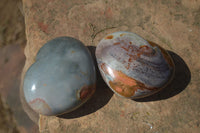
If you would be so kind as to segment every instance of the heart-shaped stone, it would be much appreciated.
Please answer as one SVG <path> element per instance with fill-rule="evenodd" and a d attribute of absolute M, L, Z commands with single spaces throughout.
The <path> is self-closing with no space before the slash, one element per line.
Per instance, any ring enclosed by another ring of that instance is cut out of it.
<path fill-rule="evenodd" d="M 25 98 L 30 107 L 37 112 L 43 115 L 56 115 L 71 111 L 77 108 L 89 99 L 95 90 L 96 79 L 96 75 L 94 63 L 92 58 L 87 48 L 80 41 L 70 37 L 60 37 L 52 40 L 46 43 L 39 51 L 37 55 L 35 63 L 29 68 L 25 75 L 23 88 L 24 92 Z"/>

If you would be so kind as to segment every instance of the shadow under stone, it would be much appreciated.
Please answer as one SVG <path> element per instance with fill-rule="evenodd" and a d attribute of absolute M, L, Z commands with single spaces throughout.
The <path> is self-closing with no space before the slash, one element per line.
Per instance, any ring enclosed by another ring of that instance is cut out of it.
<path fill-rule="evenodd" d="M 113 92 L 108 87 L 102 78 L 98 68 L 95 56 L 95 51 L 96 47 L 92 46 L 88 46 L 88 48 L 93 58 L 95 65 L 96 69 L 97 79 L 96 90 L 94 94 L 91 98 L 91 99 L 87 101 L 87 102 L 77 109 L 71 112 L 64 114 L 58 116 L 58 117 L 68 119 L 76 118 L 84 116 L 92 113 L 97 111 L 97 110 L 101 108 L 108 103 L 112 96 L 113 96 Z"/>
<path fill-rule="evenodd" d="M 174 96 L 178 94 L 186 88 L 189 83 L 191 79 L 191 73 L 187 65 L 181 57 L 175 53 L 171 51 L 166 51 L 169 53 L 173 60 L 175 65 L 175 73 L 173 78 L 171 82 L 164 88 L 160 91 L 150 96 L 139 99 L 135 99 L 134 101 L 139 102 L 146 102 L 162 100 L 167 99 Z M 71 112 L 61 115 L 57 117 L 68 119 L 76 118 L 84 116 L 92 113 L 95 112 L 107 104 L 113 95 L 113 93 L 106 84 L 102 78 L 98 68 L 95 56 L 95 51 L 96 47 L 92 46 L 88 46 L 89 51 L 90 51 L 92 56 L 95 63 L 96 70 L 97 74 L 97 80 L 96 89 L 95 93 L 90 100 L 89 100 L 83 105 L 77 109 Z"/>
<path fill-rule="evenodd" d="M 164 88 L 160 91 L 150 96 L 144 98 L 138 99 L 133 100 L 139 102 L 144 102 L 155 101 L 167 99 L 174 96 L 178 94 L 186 88 L 189 83 L 191 79 L 191 73 L 187 65 L 181 57 L 175 53 L 171 51 L 166 51 L 169 53 L 173 60 L 175 65 L 175 73 L 173 78 L 171 82 Z"/>

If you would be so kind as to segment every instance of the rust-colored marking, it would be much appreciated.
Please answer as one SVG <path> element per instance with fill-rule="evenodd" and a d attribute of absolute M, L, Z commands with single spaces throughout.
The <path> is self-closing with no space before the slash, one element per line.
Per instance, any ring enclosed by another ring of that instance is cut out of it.
<path fill-rule="evenodd" d="M 137 53 L 137 56 L 140 57 L 141 53 Z"/>
<path fill-rule="evenodd" d="M 146 45 L 143 45 L 138 48 L 140 49 L 145 49 L 143 48 L 148 49 L 150 48 Z"/>
<path fill-rule="evenodd" d="M 130 58 L 129 57 L 128 62 L 131 62 L 133 60 Z"/>
<path fill-rule="evenodd" d="M 129 97 L 133 96 L 138 89 L 142 90 L 146 89 L 147 90 L 153 90 L 158 88 L 149 88 L 147 87 L 142 83 L 130 77 L 129 77 L 125 74 L 123 72 L 112 69 L 112 73 L 114 74 L 113 81 L 109 81 L 109 84 L 111 88 L 112 88 L 117 92 L 123 96 L 128 97 Z M 104 62 L 103 66 L 103 69 L 102 69 L 105 74 L 109 74 L 106 64 Z"/>
<path fill-rule="evenodd" d="M 47 86 L 47 84 L 43 84 L 43 86 Z"/>
<path fill-rule="evenodd" d="M 121 36 L 119 37 L 125 36 L 123 35 L 127 35 L 124 33 L 119 35 Z"/>
<path fill-rule="evenodd" d="M 121 42 L 117 42 L 112 45 L 119 45 L 120 43 Z"/>
<path fill-rule="evenodd" d="M 106 74 L 109 74 L 107 70 L 108 69 L 106 64 L 104 63 L 103 62 L 100 66 L 102 71 Z"/>
<path fill-rule="evenodd" d="M 84 86 L 80 89 L 81 90 L 77 92 L 79 93 L 78 95 L 77 93 L 78 99 L 83 100 L 88 98 L 94 93 L 95 89 L 95 85 L 90 85 L 92 86 Z"/>
<path fill-rule="evenodd" d="M 120 71 L 116 71 L 114 70 L 113 72 L 115 76 L 115 80 L 116 79 L 122 83 L 129 86 L 133 86 L 137 85 L 137 82 L 131 78 L 125 75 L 125 74 Z"/>
<path fill-rule="evenodd" d="M 126 63 L 129 64 L 124 67 L 127 69 L 129 69 L 132 62 L 138 58 L 139 58 L 142 53 L 140 52 L 138 47 L 133 45 L 128 45 L 130 44 L 122 43 L 125 45 L 120 47 L 125 50 L 127 55 L 129 56 L 128 60 L 123 62 L 124 63 Z"/>
<path fill-rule="evenodd" d="M 119 82 L 115 82 L 109 81 L 109 84 L 111 88 L 115 90 L 115 91 L 121 95 L 126 97 L 130 97 L 134 95 L 136 90 L 135 89 L 133 86 L 132 88 L 129 86 L 124 85 Z M 120 85 L 121 89 L 120 91 L 117 89 L 115 88 L 119 88 Z"/>
<path fill-rule="evenodd" d="M 45 102 L 46 101 L 40 98 L 37 98 L 29 102 L 30 106 L 37 112 L 44 114 L 44 113 L 47 114 L 51 113 L 51 109 L 47 103 Z"/>
<path fill-rule="evenodd" d="M 126 51 L 128 51 L 128 48 L 125 48 L 124 46 L 120 47 L 122 48 Z"/>
<path fill-rule="evenodd" d="M 165 51 L 167 50 L 165 50 L 161 47 L 155 43 L 150 41 L 148 41 L 151 46 L 155 47 L 156 46 L 160 49 L 163 56 L 170 66 L 173 68 L 175 67 L 173 62 L 171 58 L 167 52 Z"/>
<path fill-rule="evenodd" d="M 106 39 L 113 39 L 113 35 L 110 35 L 105 38 Z"/>
<path fill-rule="evenodd" d="M 134 45 L 130 45 L 130 43 L 133 43 L 131 42 L 130 41 L 128 45 L 128 43 L 123 43 L 124 45 L 120 47 L 126 51 L 126 53 L 129 57 L 127 61 L 127 63 L 128 65 L 124 67 L 127 69 L 131 68 L 130 67 L 131 62 L 133 62 L 133 61 L 138 59 L 138 57 L 139 59 L 141 55 L 151 56 L 155 55 L 152 53 L 154 53 L 153 49 L 147 46 L 148 45 L 143 45 L 139 47 Z"/>
<path fill-rule="evenodd" d="M 129 62 L 131 63 L 132 59 L 133 58 L 129 58 L 128 61 Z"/>
<path fill-rule="evenodd" d="M 88 89 L 82 89 L 80 93 L 80 99 L 85 99 L 88 95 L 90 92 L 90 90 Z"/>
<path fill-rule="evenodd" d="M 152 56 L 154 52 L 153 53 L 153 49 L 146 45 L 143 45 L 139 47 L 139 49 L 140 53 L 145 55 L 148 56 Z"/>
<path fill-rule="evenodd" d="M 122 92 L 124 90 L 122 88 L 118 87 L 115 88 L 117 92 Z"/>
<path fill-rule="evenodd" d="M 71 51 L 71 53 L 75 53 L 75 51 Z"/>
<path fill-rule="evenodd" d="M 129 42 L 129 44 L 132 44 L 132 42 Z"/>

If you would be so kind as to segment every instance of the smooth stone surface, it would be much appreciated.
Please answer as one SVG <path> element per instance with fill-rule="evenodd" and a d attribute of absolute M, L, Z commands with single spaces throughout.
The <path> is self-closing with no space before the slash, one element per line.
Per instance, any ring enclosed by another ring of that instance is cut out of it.
<path fill-rule="evenodd" d="M 174 64 L 170 56 L 164 49 L 157 45 L 151 42 L 148 42 L 136 34 L 130 32 L 126 32 L 120 31 L 121 32 L 116 32 L 108 35 L 100 41 L 97 47 L 96 52 L 96 56 L 99 68 L 104 80 L 111 89 L 117 94 L 121 96 L 133 99 L 138 98 L 144 97 L 152 94 L 156 92 L 165 86 L 172 79 L 174 71 Z"/>
<path fill-rule="evenodd" d="M 44 115 L 56 115 L 71 111 L 77 108 L 82 104 L 88 100 L 95 91 L 96 78 L 96 74 L 94 64 L 91 56 L 87 48 L 79 41 L 73 38 L 67 37 L 59 37 L 48 42 L 40 49 L 37 55 L 35 63 L 30 67 L 26 73 L 24 80 L 24 86 L 23 86 L 25 98 L 30 107 L 37 112 Z"/>

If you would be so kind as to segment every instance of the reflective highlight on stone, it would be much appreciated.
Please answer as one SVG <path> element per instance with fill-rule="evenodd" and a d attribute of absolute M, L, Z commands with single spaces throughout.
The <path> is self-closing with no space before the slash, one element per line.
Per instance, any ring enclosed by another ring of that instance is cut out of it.
<path fill-rule="evenodd" d="M 46 115 L 56 115 L 71 111 L 77 108 L 89 99 L 94 92 L 95 91 L 96 77 L 95 67 L 91 56 L 87 48 L 79 41 L 73 38 L 67 37 L 60 37 L 52 40 L 46 43 L 39 51 L 37 55 L 35 63 L 30 67 L 26 73 L 24 80 L 24 86 L 23 86 L 25 98 L 27 102 L 31 107 L 32 109 L 41 114 Z"/>
<path fill-rule="evenodd" d="M 151 42 L 148 42 L 136 34 L 130 32 L 126 32 L 120 31 L 121 32 L 116 32 L 108 35 L 101 40 L 97 46 L 96 51 L 96 56 L 99 68 L 102 76 L 105 81 L 112 90 L 117 94 L 121 96 L 133 99 L 144 97 L 152 94 L 156 92 L 162 88 L 172 79 L 174 71 L 174 65 L 173 61 L 168 53 L 164 49 L 157 45 Z"/>

